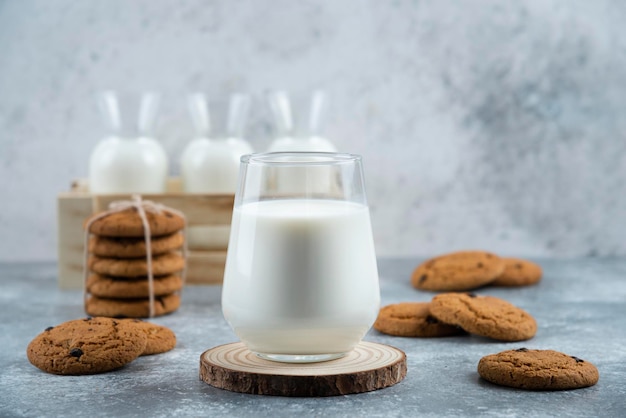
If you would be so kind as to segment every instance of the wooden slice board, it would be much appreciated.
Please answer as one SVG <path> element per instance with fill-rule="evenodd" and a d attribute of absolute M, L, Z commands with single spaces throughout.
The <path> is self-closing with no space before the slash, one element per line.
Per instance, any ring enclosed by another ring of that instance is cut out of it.
<path fill-rule="evenodd" d="M 219 346 L 205 351 L 200 358 L 200 379 L 210 385 L 218 388 L 241 393 L 283 396 L 312 396 L 316 397 L 352 394 L 377 390 L 393 385 L 403 380 L 407 372 L 406 356 L 404 352 L 391 346 L 369 342 L 362 342 L 351 352 L 344 357 L 334 360 L 324 362 L 299 364 L 274 362 L 260 358 L 246 348 L 244 344 L 239 342 Z"/>

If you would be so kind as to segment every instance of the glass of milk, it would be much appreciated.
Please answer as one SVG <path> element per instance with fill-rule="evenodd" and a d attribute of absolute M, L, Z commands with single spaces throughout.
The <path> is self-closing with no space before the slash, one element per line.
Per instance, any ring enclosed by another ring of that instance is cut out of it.
<path fill-rule="evenodd" d="M 353 154 L 313 152 L 279 152 L 247 155 L 242 158 L 233 214 L 222 296 L 223 314 L 235 333 L 248 348 L 262 358 L 276 361 L 305 363 L 330 360 L 344 356 L 359 343 L 375 321 L 380 305 L 379 283 L 374 245 L 365 191 L 361 157 Z M 284 173 L 299 182 L 297 189 L 291 181 L 286 188 L 276 181 Z"/>

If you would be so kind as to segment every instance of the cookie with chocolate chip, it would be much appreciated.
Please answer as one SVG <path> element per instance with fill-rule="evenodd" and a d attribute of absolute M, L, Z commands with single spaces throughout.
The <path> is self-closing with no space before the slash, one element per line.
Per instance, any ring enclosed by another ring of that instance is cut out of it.
<path fill-rule="evenodd" d="M 512 287 L 526 286 L 538 283 L 541 279 L 542 275 L 542 268 L 537 264 L 530 261 L 517 258 L 503 258 L 505 265 L 503 272 L 489 285 L 493 286 Z"/>
<path fill-rule="evenodd" d="M 471 290 L 483 286 L 492 282 L 504 271 L 505 265 L 502 259 L 494 254 L 482 251 L 460 251 L 439 256 L 428 260 L 418 266 L 412 273 L 411 282 L 414 287 L 421 290 L 438 291 L 458 291 Z"/>
<path fill-rule="evenodd" d="M 87 292 L 95 296 L 106 298 L 128 299 L 141 298 L 149 298 L 149 282 L 147 277 L 129 278 L 112 277 L 97 274 L 93 274 L 88 277 L 86 284 Z M 153 282 L 153 291 L 155 296 L 164 296 L 179 291 L 183 288 L 183 279 L 178 275 L 169 275 L 165 276 L 155 276 Z"/>
<path fill-rule="evenodd" d="M 126 299 L 103 298 L 94 296 L 90 296 L 85 303 L 85 310 L 89 315 L 110 317 L 115 318 L 145 318 L 149 317 L 150 311 L 150 303 L 148 298 Z M 161 316 L 173 312 L 179 308 L 181 301 L 179 294 L 175 293 L 154 298 L 154 316 Z"/>
<path fill-rule="evenodd" d="M 89 232 L 95 235 L 113 237 L 135 237 L 139 238 L 144 237 L 144 226 L 141 218 L 136 208 L 129 208 L 122 211 L 109 214 L 99 219 L 97 214 L 86 220 L 85 225 L 89 225 Z M 185 220 L 177 214 L 165 209 L 156 212 L 145 210 L 151 236 L 161 236 L 171 234 L 184 228 L 185 224 Z"/>
<path fill-rule="evenodd" d="M 89 252 L 100 257 L 129 258 L 145 258 L 147 254 L 147 250 L 144 237 L 133 238 L 125 237 L 118 238 L 114 237 L 108 237 L 93 235 L 89 242 Z M 176 232 L 172 234 L 150 238 L 150 249 L 153 256 L 162 254 L 179 249 L 183 246 L 184 240 L 183 233 Z"/>
<path fill-rule="evenodd" d="M 100 257 L 93 255 L 88 258 L 88 266 L 90 271 L 103 275 L 109 276 L 130 278 L 143 277 L 148 276 L 148 264 L 146 258 L 126 259 L 110 258 Z M 185 265 L 185 259 L 181 254 L 174 252 L 171 252 L 152 257 L 152 272 L 153 276 L 169 275 L 183 270 Z"/>
<path fill-rule="evenodd" d="M 142 352 L 141 356 L 159 354 L 172 350 L 176 345 L 177 340 L 174 332 L 170 329 L 164 326 L 138 319 L 125 319 L 121 321 L 128 321 L 145 332 L 147 339 L 146 349 Z"/>
<path fill-rule="evenodd" d="M 574 356 L 551 350 L 536 350 L 520 348 L 486 356 L 479 361 L 477 369 L 480 376 L 487 381 L 504 386 L 530 390 L 567 390 L 588 387 L 596 384 L 599 379 L 598 369 L 591 363 Z"/>
<path fill-rule="evenodd" d="M 443 337 L 464 334 L 464 331 L 458 327 L 442 323 L 431 315 L 428 302 L 405 302 L 385 306 L 381 308 L 378 316 L 373 326 L 378 331 L 386 334 L 405 337 Z"/>
<path fill-rule="evenodd" d="M 110 318 L 97 317 L 68 321 L 56 326 L 48 328 L 33 339 L 27 347 L 27 356 L 31 364 L 44 371 L 50 373 L 64 375 L 80 375 L 102 373 L 120 368 L 134 360 L 145 350 L 147 342 L 147 336 L 140 328 L 124 322 Z"/>
<path fill-rule="evenodd" d="M 536 334 L 537 324 L 534 318 L 527 312 L 502 299 L 491 296 L 481 296 L 465 293 L 444 293 L 436 296 L 431 300 L 430 310 L 431 314 L 442 322 L 460 327 L 469 333 L 502 341 L 520 341 L 530 339 Z"/>

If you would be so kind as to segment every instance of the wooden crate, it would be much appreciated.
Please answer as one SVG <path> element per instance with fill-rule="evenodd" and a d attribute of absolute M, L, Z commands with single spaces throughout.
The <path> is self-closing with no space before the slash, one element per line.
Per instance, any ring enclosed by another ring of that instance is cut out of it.
<path fill-rule="evenodd" d="M 143 199 L 157 202 L 181 211 L 185 214 L 188 225 L 188 236 L 202 231 L 203 242 L 188 242 L 187 284 L 220 284 L 223 278 L 228 236 L 232 214 L 234 195 L 189 194 L 181 192 L 180 179 L 173 178 L 168 181 L 166 193 L 141 195 Z M 90 195 L 86 180 L 78 180 L 73 183 L 70 191 L 59 194 L 57 199 L 58 241 L 58 286 L 65 289 L 75 289 L 83 287 L 84 239 L 83 222 L 93 214 L 107 209 L 110 201 L 131 199 L 129 195 Z"/>

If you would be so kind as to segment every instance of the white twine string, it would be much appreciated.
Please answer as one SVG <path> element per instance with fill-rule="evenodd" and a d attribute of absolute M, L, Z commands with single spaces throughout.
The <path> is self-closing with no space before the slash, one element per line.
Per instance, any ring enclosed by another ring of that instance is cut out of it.
<path fill-rule="evenodd" d="M 177 210 L 149 200 L 144 201 L 139 194 L 133 194 L 130 201 L 114 201 L 109 204 L 109 210 L 105 211 L 90 219 L 85 227 L 84 254 L 84 267 L 83 272 L 84 280 L 83 293 L 85 304 L 88 296 L 87 283 L 89 273 L 88 264 L 89 252 L 88 248 L 89 244 L 90 228 L 93 223 L 98 220 L 115 213 L 121 212 L 130 208 L 134 208 L 138 213 L 142 222 L 146 251 L 146 256 L 148 279 L 149 301 L 149 318 L 155 317 L 155 310 L 154 279 L 152 263 L 151 232 L 149 223 L 146 215 L 146 211 L 151 213 L 160 214 L 164 209 L 179 216 L 184 220 L 183 241 L 183 256 L 185 261 L 182 273 L 181 272 L 183 284 L 186 282 L 187 262 L 187 223 L 185 215 L 181 212 Z"/>

